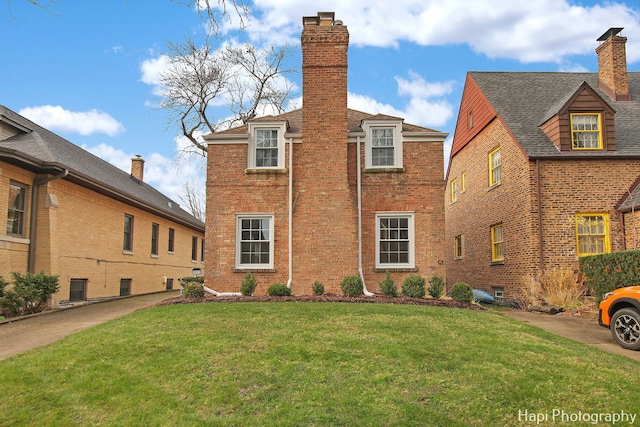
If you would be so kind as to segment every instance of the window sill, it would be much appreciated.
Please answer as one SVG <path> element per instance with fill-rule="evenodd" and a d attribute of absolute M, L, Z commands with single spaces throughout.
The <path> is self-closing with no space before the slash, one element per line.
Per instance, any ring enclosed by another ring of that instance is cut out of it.
<path fill-rule="evenodd" d="M 365 174 L 366 173 L 404 173 L 406 168 L 402 167 L 381 167 L 377 168 L 369 167 L 364 169 Z"/>
<path fill-rule="evenodd" d="M 129 255 L 133 256 L 135 252 L 127 250 L 123 250 L 122 253 L 124 255 Z"/>
<path fill-rule="evenodd" d="M 385 268 L 381 267 L 377 267 L 372 270 L 377 273 L 383 273 L 388 271 L 397 272 L 417 272 L 420 270 L 416 267 L 387 267 Z"/>
<path fill-rule="evenodd" d="M 487 189 L 487 191 L 490 191 L 496 188 L 501 186 L 501 182 L 499 183 L 494 184 Z"/>
<path fill-rule="evenodd" d="M 289 171 L 285 168 L 248 168 L 246 169 L 245 170 L 245 174 L 249 175 L 256 174 L 276 175 L 285 174 Z"/>
<path fill-rule="evenodd" d="M 151 253 L 150 258 L 154 259 L 158 259 L 159 257 L 160 256 L 156 254 L 152 254 Z"/>
<path fill-rule="evenodd" d="M 237 267 L 232 270 L 235 273 L 243 273 L 247 272 L 260 273 L 276 273 L 277 271 L 276 269 L 272 268 L 261 268 L 241 267 Z"/>
<path fill-rule="evenodd" d="M 8 236 L 0 236 L 0 241 L 4 241 L 14 243 L 26 244 L 30 244 L 30 239 L 24 238 L 25 237 L 6 235 Z"/>
<path fill-rule="evenodd" d="M 491 261 L 490 264 L 492 266 L 499 265 L 503 265 L 505 264 L 504 260 L 499 260 L 501 261 Z"/>

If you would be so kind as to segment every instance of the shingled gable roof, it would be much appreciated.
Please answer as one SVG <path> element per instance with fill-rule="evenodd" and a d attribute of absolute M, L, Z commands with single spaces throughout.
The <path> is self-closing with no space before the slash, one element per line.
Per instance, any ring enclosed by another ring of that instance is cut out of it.
<path fill-rule="evenodd" d="M 176 203 L 148 184 L 138 180 L 127 173 L 5 107 L 0 104 L 0 119 L 26 131 L 0 141 L 0 159 L 36 172 L 55 174 L 66 168 L 69 172 L 66 179 L 124 202 L 169 219 L 198 231 L 204 231 L 204 223 L 185 211 Z"/>
<path fill-rule="evenodd" d="M 275 116 L 264 116 L 251 120 L 255 123 L 276 121 L 288 121 L 288 128 L 287 132 L 295 134 L 302 133 L 302 110 L 301 108 Z M 351 109 L 347 109 L 347 131 L 351 133 L 362 132 L 361 124 L 363 120 L 404 120 L 401 118 L 380 114 L 371 114 Z M 237 127 L 217 132 L 213 135 L 225 135 L 248 134 L 248 125 L 243 125 Z M 423 132 L 430 133 L 430 132 L 441 133 L 439 131 L 403 122 L 403 132 Z"/>
<path fill-rule="evenodd" d="M 640 72 L 628 72 L 631 101 L 623 102 L 615 102 L 605 93 L 598 88 L 598 73 L 522 72 L 469 72 L 470 76 L 488 101 L 516 139 L 529 158 L 589 156 L 598 157 L 605 156 L 620 157 L 625 156 L 640 157 Z M 616 151 L 610 151 L 582 153 L 560 152 L 539 126 L 547 120 L 565 104 L 585 82 L 615 113 L 616 139 Z"/>

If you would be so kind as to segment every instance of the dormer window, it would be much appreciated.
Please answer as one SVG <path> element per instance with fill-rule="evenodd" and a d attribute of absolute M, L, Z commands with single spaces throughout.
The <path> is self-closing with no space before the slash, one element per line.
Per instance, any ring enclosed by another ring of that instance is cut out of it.
<path fill-rule="evenodd" d="M 572 150 L 603 150 L 603 145 L 601 119 L 601 115 L 597 113 L 585 113 L 575 114 L 571 114 L 571 130 Z"/>
<path fill-rule="evenodd" d="M 402 125 L 401 121 L 390 120 L 376 121 L 364 121 L 362 127 L 366 134 L 365 141 L 365 164 L 367 169 L 395 169 L 403 167 L 402 154 Z"/>
<path fill-rule="evenodd" d="M 259 122 L 259 123 L 249 123 L 249 130 L 250 138 L 249 142 L 248 165 L 248 169 L 283 169 L 285 161 L 284 144 L 284 134 L 286 130 L 286 122 L 271 123 Z"/>

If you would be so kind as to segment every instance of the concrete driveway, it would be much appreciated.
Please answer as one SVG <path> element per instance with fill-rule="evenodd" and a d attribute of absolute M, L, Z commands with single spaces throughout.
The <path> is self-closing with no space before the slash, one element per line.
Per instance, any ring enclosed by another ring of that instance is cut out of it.
<path fill-rule="evenodd" d="M 597 320 L 584 318 L 559 315 L 540 314 L 524 311 L 513 310 L 504 312 L 506 316 L 558 335 L 564 336 L 573 340 L 582 342 L 608 352 L 626 356 L 636 360 L 640 362 L 640 351 L 635 351 L 624 349 L 617 344 L 614 340 L 609 329 L 600 326 Z"/>
<path fill-rule="evenodd" d="M 0 323 L 0 360 L 43 345 L 48 344 L 71 334 L 122 316 L 134 311 L 152 306 L 157 303 L 180 295 L 178 290 L 120 298 L 41 313 L 12 321 Z"/>

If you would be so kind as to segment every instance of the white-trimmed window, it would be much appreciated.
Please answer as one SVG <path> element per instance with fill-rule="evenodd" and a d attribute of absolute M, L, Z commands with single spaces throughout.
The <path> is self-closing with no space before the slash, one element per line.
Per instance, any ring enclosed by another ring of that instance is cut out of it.
<path fill-rule="evenodd" d="M 414 257 L 414 217 L 412 213 L 378 213 L 376 216 L 376 268 L 414 268 L 415 264 Z"/>
<path fill-rule="evenodd" d="M 365 132 L 365 164 L 366 168 L 403 168 L 402 153 L 402 125 L 401 121 L 388 120 L 382 121 L 377 120 L 375 121 L 363 121 L 362 127 Z"/>
<path fill-rule="evenodd" d="M 236 238 L 236 268 L 247 269 L 247 268 L 266 269 L 273 269 L 274 241 L 274 226 L 273 215 L 247 214 L 247 215 L 237 215 Z"/>
<path fill-rule="evenodd" d="M 249 142 L 248 165 L 249 169 L 283 169 L 285 161 L 284 138 L 284 134 L 286 130 L 286 123 L 282 122 L 262 122 L 258 123 L 249 123 Z"/>

